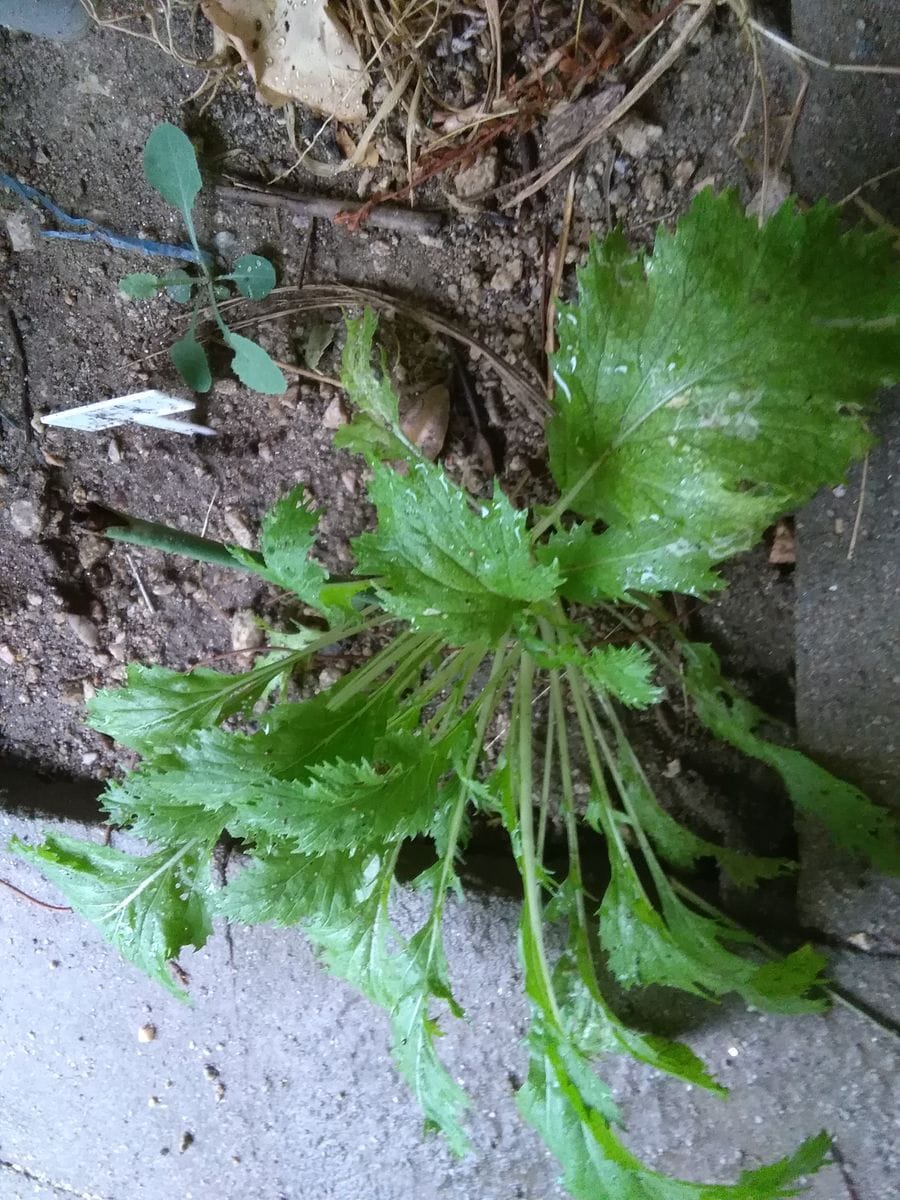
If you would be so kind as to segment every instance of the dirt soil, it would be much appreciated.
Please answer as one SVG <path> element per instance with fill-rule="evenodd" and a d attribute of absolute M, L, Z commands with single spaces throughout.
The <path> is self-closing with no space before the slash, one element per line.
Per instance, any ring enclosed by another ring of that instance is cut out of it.
<path fill-rule="evenodd" d="M 0 189 L 0 469 L 0 758 L 71 776 L 103 780 L 123 761 L 109 740 L 85 727 L 82 703 L 98 689 L 122 682 L 128 660 L 185 668 L 200 661 L 231 668 L 230 654 L 255 615 L 277 622 L 285 616 L 271 589 L 240 574 L 110 542 L 91 533 L 91 508 L 98 505 L 224 540 L 253 540 L 264 510 L 288 487 L 302 481 L 321 507 L 324 552 L 334 567 L 348 562 L 347 542 L 369 519 L 360 460 L 331 448 L 331 428 L 341 405 L 336 389 L 299 381 L 281 398 L 265 398 L 240 386 L 213 352 L 215 388 L 198 402 L 198 416 L 216 429 L 216 438 L 192 438 L 130 426 L 85 435 L 40 425 L 38 415 L 149 387 L 184 391 L 164 351 L 182 327 L 182 311 L 172 302 L 127 302 L 116 290 L 120 277 L 155 263 L 99 245 L 43 239 L 30 206 Z M 189 99 L 199 79 L 149 43 L 97 28 L 74 46 L 59 45 L 0 31 L 0 168 L 45 192 L 66 210 L 124 233 L 181 243 L 184 229 L 142 177 L 141 147 L 158 121 L 175 121 L 194 137 L 209 185 L 226 167 L 272 178 L 293 164 L 283 113 L 259 105 L 247 80 L 221 89 L 211 104 Z M 283 285 L 339 282 L 378 287 L 459 322 L 538 383 L 543 376 L 541 298 L 559 235 L 567 175 L 502 219 L 489 196 L 474 216 L 458 213 L 460 183 L 449 174 L 429 186 L 424 201 L 448 215 L 440 233 L 420 236 L 364 228 L 355 234 L 320 219 L 311 226 L 282 212 L 215 200 L 210 186 L 199 204 L 200 241 L 230 258 L 251 250 L 270 255 Z M 752 62 L 729 12 L 710 22 L 637 112 L 579 162 L 564 291 L 568 293 L 590 237 L 618 221 L 637 242 L 648 242 L 657 223 L 673 220 L 701 186 L 736 186 L 747 201 L 759 185 L 760 127 L 756 106 L 737 145 L 752 82 Z M 790 716 L 792 582 L 789 568 L 770 566 L 765 547 L 732 567 L 735 587 L 696 619 L 759 700 Z M 530 498 L 546 489 L 541 421 L 502 385 L 483 357 L 466 360 L 480 401 L 503 447 L 500 480 L 511 495 Z M 539 158 L 551 160 L 559 129 L 539 123 L 532 137 L 507 136 L 473 167 L 488 182 L 507 184 Z M 471 416 L 454 386 L 445 464 L 473 487 L 488 486 Z M 329 183 L 297 170 L 283 186 L 356 198 L 389 183 L 399 129 L 380 138 L 384 171 L 346 174 Z M 506 66 L 540 61 L 557 38 L 561 11 L 547 4 L 529 20 L 510 23 Z M 278 358 L 299 363 L 315 315 L 259 324 L 256 335 Z M 424 353 L 400 322 L 393 325 L 404 371 L 414 378 Z M 588 90 L 576 118 L 589 120 L 603 85 Z M 661 34 L 647 62 L 674 38 L 684 13 Z M 775 128 L 791 109 L 775 88 L 772 111 Z M 334 346 L 319 364 L 330 375 L 338 369 Z M 776 63 L 767 64 L 771 84 L 780 82 Z M 326 136 L 324 157 L 339 154 Z"/>

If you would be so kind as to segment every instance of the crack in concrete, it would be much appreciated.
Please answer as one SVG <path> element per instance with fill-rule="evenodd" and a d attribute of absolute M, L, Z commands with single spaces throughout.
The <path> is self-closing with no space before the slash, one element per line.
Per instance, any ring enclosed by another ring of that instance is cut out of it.
<path fill-rule="evenodd" d="M 63 1196 L 74 1197 L 78 1200 L 110 1200 L 112 1199 L 93 1192 L 79 1190 L 68 1185 L 54 1180 L 40 1172 L 34 1171 L 19 1164 L 4 1160 L 0 1160 L 0 1169 L 11 1171 L 19 1175 L 30 1182 L 37 1183 Z"/>

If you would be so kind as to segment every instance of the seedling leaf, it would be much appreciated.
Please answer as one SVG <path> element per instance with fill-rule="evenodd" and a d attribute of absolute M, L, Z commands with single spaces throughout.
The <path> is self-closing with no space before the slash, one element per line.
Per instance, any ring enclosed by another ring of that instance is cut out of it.
<path fill-rule="evenodd" d="M 212 377 L 205 349 L 196 339 L 191 332 L 177 341 L 170 347 L 170 355 L 173 363 L 187 385 L 194 390 L 200 392 L 207 392 L 212 387 Z"/>
<path fill-rule="evenodd" d="M 153 129 L 145 145 L 143 155 L 144 172 L 147 180 L 169 204 L 181 212 L 188 226 L 192 228 L 191 212 L 202 182 L 193 145 L 188 137 L 174 125 L 164 122 Z"/>
<path fill-rule="evenodd" d="M 240 257 L 234 262 L 231 273 L 217 277 L 221 280 L 228 280 L 233 282 L 242 296 L 255 300 L 265 298 L 276 285 L 276 274 L 272 263 L 265 257 L 253 254 L 248 254 Z"/>
<path fill-rule="evenodd" d="M 169 272 L 165 278 L 165 289 L 168 296 L 178 303 L 185 304 L 190 303 L 193 293 L 193 287 L 199 282 L 183 269 L 176 269 Z"/>
<path fill-rule="evenodd" d="M 119 290 L 122 295 L 130 299 L 147 299 L 156 297 L 160 287 L 160 280 L 156 275 L 145 272 L 137 272 L 124 276 L 119 283 Z"/>
<path fill-rule="evenodd" d="M 226 344 L 234 351 L 231 367 L 233 371 L 245 385 L 263 394 L 282 395 L 287 389 L 287 382 L 282 372 L 263 348 L 248 338 L 229 331 L 225 337 Z"/>

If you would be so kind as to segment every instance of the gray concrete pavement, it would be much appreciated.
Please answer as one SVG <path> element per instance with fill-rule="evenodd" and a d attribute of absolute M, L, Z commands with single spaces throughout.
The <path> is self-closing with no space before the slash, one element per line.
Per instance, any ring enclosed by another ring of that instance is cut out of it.
<path fill-rule="evenodd" d="M 555 1164 L 517 1117 L 511 1092 L 525 1065 L 519 1042 L 526 1023 L 519 972 L 514 960 L 516 904 L 476 898 L 450 912 L 447 955 L 471 1024 L 456 1024 L 445 1040 L 445 1059 L 475 1099 L 471 1125 L 475 1153 L 460 1162 L 436 1138 L 422 1136 L 420 1114 L 389 1063 L 385 1022 L 366 1002 L 322 972 L 298 932 L 233 929 L 233 962 L 222 931 L 204 951 L 186 956 L 194 1005 L 181 1004 L 125 964 L 83 921 L 24 904 L 5 894 L 0 897 L 3 984 L 0 999 L 0 1200 L 65 1195 L 106 1200 L 531 1200 L 562 1200 Z M 822 1127 L 834 1130 L 861 1200 L 893 1200 L 891 1151 L 897 1100 L 891 1038 L 849 1011 L 798 1020 L 772 1017 L 728 1005 L 704 1008 L 702 1023 L 684 1035 L 734 1093 L 725 1103 L 622 1059 L 611 1060 L 604 1069 L 631 1125 L 629 1143 L 656 1166 L 691 1177 L 731 1179 L 743 1168 L 787 1152 Z M 849 957 L 837 967 L 875 1006 L 889 1004 L 889 963 Z M 49 898 L 48 888 L 27 865 L 0 854 L 0 874 Z M 835 1167 L 813 1181 L 809 1200 L 844 1200 L 849 1196 Z M 35 836 L 28 819 L 1 816 L 0 846 L 14 833 Z M 153 1023 L 156 1040 L 140 1042 L 138 1029 Z"/>

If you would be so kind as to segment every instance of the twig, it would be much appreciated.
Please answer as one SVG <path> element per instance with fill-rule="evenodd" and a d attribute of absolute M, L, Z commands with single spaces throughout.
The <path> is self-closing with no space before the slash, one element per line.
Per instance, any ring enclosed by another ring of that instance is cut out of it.
<path fill-rule="evenodd" d="M 641 98 L 673 64 L 710 14 L 717 0 L 702 0 L 695 12 L 671 46 L 639 81 L 634 86 L 620 103 L 595 125 L 568 151 L 553 165 L 504 204 L 503 208 L 514 207 L 542 189 L 568 167 L 577 161 L 586 149 L 605 136 L 609 129 L 625 116 Z"/>
<path fill-rule="evenodd" d="M 315 382 L 320 384 L 337 388 L 343 390 L 343 384 L 339 379 L 293 364 L 278 360 L 272 359 L 281 370 Z"/>
<path fill-rule="evenodd" d="M 882 64 L 837 63 L 820 57 L 795 45 L 780 34 L 764 25 L 753 17 L 748 17 L 745 22 L 762 36 L 771 41 L 791 57 L 835 72 L 886 75 L 900 75 L 900 65 Z"/>
<path fill-rule="evenodd" d="M 155 615 L 155 607 L 152 600 L 147 591 L 139 572 L 136 564 L 130 554 L 126 550 L 125 558 L 143 601 L 151 615 Z"/>
<path fill-rule="evenodd" d="M 210 520 L 213 509 L 220 492 L 220 485 L 217 483 L 210 500 L 208 506 L 199 536 L 204 539 L 207 533 Z"/>
<path fill-rule="evenodd" d="M 869 457 L 868 451 L 863 461 L 859 495 L 856 513 L 847 554 L 847 561 L 851 561 L 855 552 L 865 500 Z"/>
<path fill-rule="evenodd" d="M 0 878 L 0 885 L 4 886 L 22 898 L 38 906 L 50 911 L 69 912 L 73 911 L 71 906 L 55 905 L 41 900 L 31 895 L 5 879 Z"/>
<path fill-rule="evenodd" d="M 334 221 L 339 214 L 360 212 L 365 206 L 362 202 L 336 199 L 294 192 L 288 189 L 263 187 L 241 182 L 234 185 L 222 185 L 216 188 L 217 195 L 224 201 L 243 201 L 263 207 L 282 209 L 310 220 L 320 218 Z M 414 235 L 435 235 L 445 224 L 445 215 L 441 212 L 413 210 L 403 206 L 384 203 L 368 210 L 367 219 L 374 227 Z"/>
<path fill-rule="evenodd" d="M 863 190 L 900 172 L 900 164 L 882 172 L 866 180 L 850 192 L 836 203 L 839 208 L 857 197 Z"/>

